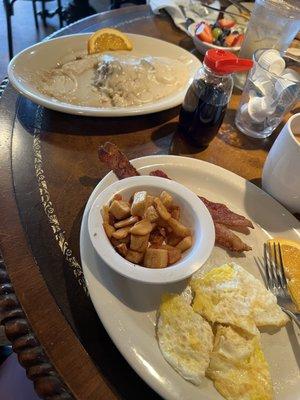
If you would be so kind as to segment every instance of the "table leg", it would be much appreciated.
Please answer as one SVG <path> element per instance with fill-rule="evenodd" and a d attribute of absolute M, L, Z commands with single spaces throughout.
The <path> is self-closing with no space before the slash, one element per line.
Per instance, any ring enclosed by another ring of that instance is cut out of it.
<path fill-rule="evenodd" d="M 42 20 L 44 27 L 47 27 L 47 18 L 46 20 L 47 13 L 46 4 L 45 0 L 41 0 L 42 6 L 42 10 L 41 14 Z"/>
<path fill-rule="evenodd" d="M 36 4 L 36 0 L 32 0 L 32 2 L 34 17 L 35 24 L 37 31 L 39 28 L 38 20 L 37 9 Z"/>
<path fill-rule="evenodd" d="M 62 9 L 62 5 L 61 0 L 57 0 L 57 4 L 58 8 L 57 11 L 59 19 L 60 28 L 64 27 L 63 26 L 63 20 Z"/>
<path fill-rule="evenodd" d="M 9 58 L 12 59 L 13 57 L 13 43 L 12 32 L 11 21 L 11 17 L 13 14 L 13 2 L 11 2 L 8 0 L 4 0 L 4 5 L 6 17 L 7 29 L 8 46 L 9 54 Z"/>

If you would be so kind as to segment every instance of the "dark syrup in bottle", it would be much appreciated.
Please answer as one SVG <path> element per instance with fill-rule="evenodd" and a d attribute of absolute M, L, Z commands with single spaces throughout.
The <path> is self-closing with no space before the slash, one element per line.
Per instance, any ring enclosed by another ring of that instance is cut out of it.
<path fill-rule="evenodd" d="M 179 121 L 179 132 L 194 146 L 201 148 L 207 147 L 212 140 L 216 136 L 224 118 L 229 98 L 227 93 L 223 90 L 219 88 L 214 84 L 206 82 L 202 80 L 196 80 L 189 88 L 180 112 Z"/>

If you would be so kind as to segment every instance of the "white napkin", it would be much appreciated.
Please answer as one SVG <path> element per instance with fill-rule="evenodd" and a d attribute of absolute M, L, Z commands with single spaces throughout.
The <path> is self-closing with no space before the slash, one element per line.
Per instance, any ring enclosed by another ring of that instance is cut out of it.
<path fill-rule="evenodd" d="M 178 28 L 189 34 L 185 23 L 186 19 L 183 13 L 179 7 L 180 6 L 184 7 L 185 13 L 187 17 L 192 19 L 196 22 L 201 22 L 204 18 L 206 19 L 208 13 L 206 8 L 203 7 L 199 4 L 197 8 L 197 13 L 191 9 L 191 2 L 188 0 L 149 0 L 149 4 L 152 10 L 155 14 L 159 14 L 161 9 L 165 9 L 171 17 Z"/>

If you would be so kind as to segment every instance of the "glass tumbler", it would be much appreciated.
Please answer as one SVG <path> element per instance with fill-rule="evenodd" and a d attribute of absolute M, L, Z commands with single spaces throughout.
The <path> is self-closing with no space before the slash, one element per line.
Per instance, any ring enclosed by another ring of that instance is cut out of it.
<path fill-rule="evenodd" d="M 266 48 L 273 48 L 282 52 L 286 50 L 300 29 L 300 0 L 256 0 L 247 29 L 246 34 L 239 53 L 239 57 L 244 58 L 251 58 L 256 50 Z M 246 80 L 247 74 L 244 73 L 235 75 L 235 85 L 242 90 Z"/>
<path fill-rule="evenodd" d="M 271 135 L 273 131 L 279 124 L 285 115 L 300 98 L 300 76 L 298 72 L 291 68 L 285 68 L 280 75 L 269 71 L 263 64 L 261 56 L 266 52 L 275 51 L 268 49 L 262 49 L 256 51 L 253 56 L 254 65 L 249 73 L 242 95 L 239 107 L 236 114 L 235 123 L 238 129 L 246 135 L 257 138 L 265 138 Z"/>

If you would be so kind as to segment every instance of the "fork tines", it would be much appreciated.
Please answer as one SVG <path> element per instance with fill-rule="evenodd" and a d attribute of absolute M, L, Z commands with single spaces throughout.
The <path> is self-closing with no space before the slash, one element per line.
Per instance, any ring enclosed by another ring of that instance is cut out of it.
<path fill-rule="evenodd" d="M 284 272 L 282 252 L 281 248 L 280 243 L 273 242 L 273 243 L 268 242 L 264 244 L 264 250 L 266 269 L 266 278 L 269 289 L 274 289 L 281 290 L 287 293 L 287 284 Z"/>

